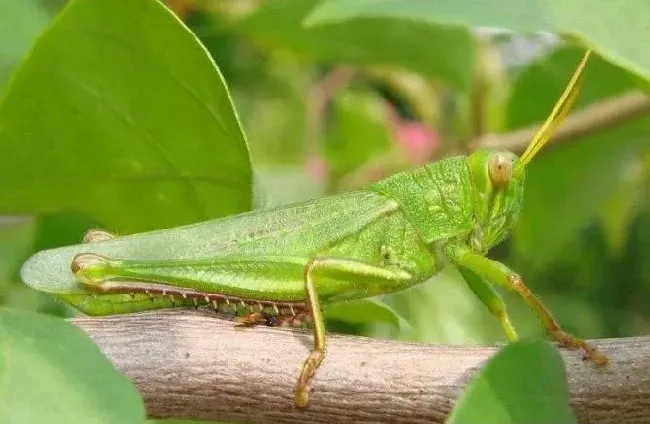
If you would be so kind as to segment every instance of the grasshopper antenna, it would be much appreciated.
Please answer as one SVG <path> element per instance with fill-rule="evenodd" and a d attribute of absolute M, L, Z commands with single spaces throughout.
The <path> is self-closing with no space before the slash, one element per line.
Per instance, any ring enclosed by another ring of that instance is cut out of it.
<path fill-rule="evenodd" d="M 548 142 L 559 125 L 569 112 L 578 96 L 582 82 L 587 61 L 592 51 L 588 49 L 584 54 L 583 58 L 574 72 L 570 81 L 548 117 L 539 130 L 535 135 L 522 155 L 514 172 L 516 174 L 520 174 L 526 166 L 544 145 Z"/>

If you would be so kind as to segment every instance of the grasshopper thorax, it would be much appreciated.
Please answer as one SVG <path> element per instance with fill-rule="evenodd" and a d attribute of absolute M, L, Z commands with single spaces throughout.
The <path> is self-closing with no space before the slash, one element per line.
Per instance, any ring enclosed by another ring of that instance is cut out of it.
<path fill-rule="evenodd" d="M 485 253 L 491 247 L 503 240 L 515 224 L 522 205 L 525 171 L 514 172 L 520 159 L 513 153 L 506 150 L 478 150 L 467 157 L 474 197 L 474 227 L 470 235 L 469 243 L 475 251 Z"/>

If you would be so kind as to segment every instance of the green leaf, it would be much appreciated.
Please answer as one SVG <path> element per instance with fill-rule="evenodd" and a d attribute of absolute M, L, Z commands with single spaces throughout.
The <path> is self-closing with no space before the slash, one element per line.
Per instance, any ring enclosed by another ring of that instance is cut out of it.
<path fill-rule="evenodd" d="M 0 95 L 3 91 L 3 84 L 16 64 L 27 52 L 39 33 L 44 29 L 51 17 L 36 0 L 25 0 L 21 1 L 7 0 L 0 0 L 0 39 L 2 42 L 0 45 Z"/>
<path fill-rule="evenodd" d="M 324 318 L 331 320 L 335 320 L 353 324 L 374 324 L 381 323 L 390 325 L 398 330 L 403 331 L 409 328 L 409 324 L 394 310 L 384 303 L 377 299 L 371 298 L 367 299 L 354 300 L 328 305 L 324 311 Z"/>
<path fill-rule="evenodd" d="M 91 228 L 103 228 L 97 222 L 89 218 L 87 215 L 73 212 L 58 212 L 51 214 L 41 214 L 36 221 L 36 228 L 32 251 L 37 251 L 44 250 L 66 245 L 76 244 L 80 243 L 87 230 Z"/>
<path fill-rule="evenodd" d="M 650 28 L 647 24 L 647 18 L 650 14 L 650 2 L 638 1 L 625 3 L 625 7 L 609 0 L 574 0 L 569 2 L 564 0 L 505 0 L 464 2 L 453 0 L 413 0 L 406 2 L 399 0 L 332 0 L 324 2 L 306 18 L 305 24 L 309 27 L 339 24 L 366 18 L 394 18 L 440 25 L 478 27 L 499 27 L 522 33 L 549 32 L 569 35 L 578 38 L 612 62 L 650 80 L 650 55 L 645 42 L 650 36 Z"/>
<path fill-rule="evenodd" d="M 556 348 L 548 342 L 538 341 L 536 342 L 518 342 L 505 347 L 488 361 L 486 365 L 471 381 L 453 409 L 445 424 L 464 424 L 487 423 L 512 424 L 568 424 L 577 422 L 570 406 L 564 364 Z"/>
<path fill-rule="evenodd" d="M 403 291 L 395 293 L 385 297 L 386 302 L 405 318 L 410 325 L 409 330 L 397 335 L 401 340 L 431 343 L 483 345 L 504 339 L 504 335 L 497 321 L 488 311 L 478 298 L 470 289 L 456 268 L 452 266 L 447 266 L 440 272 L 424 283 Z"/>
<path fill-rule="evenodd" d="M 327 136 L 324 151 L 328 164 L 335 180 L 339 179 L 348 173 L 357 170 L 373 158 L 377 158 L 383 153 L 388 153 L 394 145 L 390 119 L 386 103 L 378 96 L 369 92 L 355 91 L 346 91 L 337 96 L 333 102 L 332 127 Z M 396 151 L 390 156 L 394 161 Z"/>
<path fill-rule="evenodd" d="M 548 146 L 528 167 L 524 206 L 514 233 L 515 248 L 518 253 L 525 256 L 533 266 L 542 266 L 561 254 L 562 250 L 580 230 L 599 217 L 609 200 L 616 195 L 631 164 L 635 163 L 637 157 L 650 148 L 646 141 L 646 136 L 650 131 L 650 120 L 647 116 L 630 120 L 612 128 L 555 146 Z M 552 108 L 582 53 L 576 49 L 562 49 L 526 69 L 515 83 L 508 106 L 509 127 L 514 129 L 543 120 Z M 590 61 L 576 109 L 616 96 L 635 88 L 629 74 L 594 56 Z"/>
<path fill-rule="evenodd" d="M 0 222 L 0 294 L 5 294 L 8 289 L 8 283 L 19 275 L 17 270 L 31 250 L 31 246 L 35 231 L 35 226 L 34 221 L 30 219 L 21 218 L 1 217 Z"/>
<path fill-rule="evenodd" d="M 179 225 L 251 209 L 251 172 L 247 146 L 223 78 L 205 50 L 191 33 L 162 4 L 152 0 L 78 0 L 70 3 L 35 44 L 30 55 L 18 70 L 0 107 L 0 213 L 40 213 L 64 210 L 84 213 L 115 231 L 125 233 Z"/>
<path fill-rule="evenodd" d="M 66 311 L 66 306 L 43 293 L 33 290 L 22 283 L 19 277 L 19 267 L 30 254 L 32 250 L 34 235 L 36 229 L 35 220 L 22 217 L 0 217 L 0 304 L 4 306 L 26 309 L 57 315 L 63 315 Z"/>
<path fill-rule="evenodd" d="M 264 2 L 258 10 L 239 24 L 239 29 L 265 45 L 287 50 L 310 59 L 331 62 L 346 62 L 358 65 L 390 65 L 413 70 L 435 79 L 439 79 L 458 90 L 467 92 L 470 88 L 473 65 L 473 39 L 466 29 L 458 27 L 442 27 L 408 21 L 399 21 L 388 19 L 360 19 L 354 22 L 330 25 L 320 28 L 305 28 L 302 23 L 305 18 L 319 0 L 273 0 Z"/>
<path fill-rule="evenodd" d="M 644 168 L 640 160 L 636 167 L 632 160 L 630 172 L 620 178 L 618 182 L 620 183 L 619 187 L 606 202 L 601 209 L 600 214 L 600 221 L 603 228 L 605 237 L 611 252 L 613 256 L 619 257 L 624 254 L 628 235 L 628 228 L 633 219 L 635 218 L 638 207 L 638 199 L 642 198 L 643 194 L 646 189 L 644 182 L 641 178 L 642 174 L 642 170 L 638 170 L 633 168 Z"/>
<path fill-rule="evenodd" d="M 143 403 L 133 384 L 123 375 L 117 372 L 109 361 L 83 331 L 71 324 L 53 317 L 30 312 L 1 308 L 0 313 L 0 350 L 2 354 L 0 362 L 0 422 L 7 424 L 39 423 L 90 424 L 117 424 L 142 423 L 145 419 L 145 411 Z"/>

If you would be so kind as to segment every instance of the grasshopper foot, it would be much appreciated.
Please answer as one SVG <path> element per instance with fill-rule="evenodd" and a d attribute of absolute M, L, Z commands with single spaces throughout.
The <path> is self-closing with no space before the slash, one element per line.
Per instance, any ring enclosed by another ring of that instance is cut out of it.
<path fill-rule="evenodd" d="M 277 317 L 271 314 L 262 312 L 252 312 L 247 315 L 242 317 L 237 317 L 235 327 L 238 328 L 242 328 L 251 327 L 259 325 L 265 325 L 271 327 L 277 326 L 278 322 Z"/>
<path fill-rule="evenodd" d="M 608 358 L 594 347 L 585 341 L 574 336 L 562 330 L 557 330 L 552 333 L 552 337 L 561 345 L 559 346 L 575 349 L 582 349 L 585 354 L 584 358 L 599 366 L 605 366 L 608 362 Z"/>
<path fill-rule="evenodd" d="M 82 243 L 93 243 L 110 240 L 116 237 L 114 234 L 102 230 L 96 229 L 92 229 L 87 231 L 82 240 Z"/>
<path fill-rule="evenodd" d="M 236 322 L 235 327 L 240 328 L 251 327 L 262 324 L 266 323 L 267 319 L 263 313 L 257 312 L 252 312 L 245 316 L 236 318 Z"/>
<path fill-rule="evenodd" d="M 299 408 L 306 408 L 309 403 L 309 389 L 308 382 L 314 375 L 317 369 L 324 358 L 324 351 L 315 349 L 317 350 L 312 350 L 308 358 L 306 359 L 296 385 L 294 392 L 294 403 Z"/>

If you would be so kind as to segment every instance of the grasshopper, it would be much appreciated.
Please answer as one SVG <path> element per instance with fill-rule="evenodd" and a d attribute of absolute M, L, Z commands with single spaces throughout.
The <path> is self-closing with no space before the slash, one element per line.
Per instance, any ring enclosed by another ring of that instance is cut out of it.
<path fill-rule="evenodd" d="M 254 211 L 186 226 L 118 237 L 100 230 L 89 230 L 81 244 L 38 252 L 25 263 L 20 273 L 26 284 L 41 288 L 62 281 L 75 289 L 62 292 L 53 287 L 51 291 L 88 315 L 104 315 L 162 308 L 207 305 L 222 313 L 236 315 L 239 326 L 308 326 L 313 329 L 314 345 L 303 365 L 293 392 L 296 406 L 307 407 L 309 400 L 309 382 L 325 357 L 326 339 L 322 305 L 391 293 L 424 282 L 450 263 L 456 266 L 472 290 L 499 321 L 509 342 L 518 338 L 495 284 L 516 291 L 538 316 L 551 338 L 564 347 L 583 350 L 586 358 L 598 365 L 607 364 L 607 358 L 584 340 L 563 331 L 548 309 L 531 293 L 520 276 L 505 265 L 485 257 L 488 250 L 506 237 L 517 220 L 523 200 L 526 166 L 549 139 L 576 99 L 590 51 L 587 50 L 556 105 L 521 157 L 505 150 L 478 150 L 469 155 L 446 158 L 372 183 L 363 189 L 279 207 Z"/>

